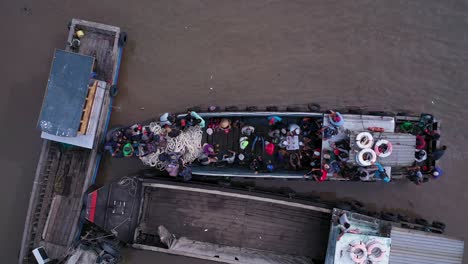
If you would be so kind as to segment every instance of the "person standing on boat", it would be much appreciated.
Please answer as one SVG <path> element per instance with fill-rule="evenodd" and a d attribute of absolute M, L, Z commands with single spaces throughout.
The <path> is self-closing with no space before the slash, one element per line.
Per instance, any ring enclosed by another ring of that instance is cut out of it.
<path fill-rule="evenodd" d="M 334 126 L 336 127 L 340 127 L 343 126 L 344 122 L 343 116 L 338 112 L 336 112 L 332 110 L 330 110 L 329 119 L 330 123 Z"/>
<path fill-rule="evenodd" d="M 390 182 L 390 179 L 385 169 L 379 162 L 376 162 L 372 164 L 377 167 L 377 171 L 375 172 L 374 176 L 381 179 L 385 182 Z"/>
<path fill-rule="evenodd" d="M 356 228 L 357 229 L 351 229 L 351 224 L 347 216 L 346 212 L 343 211 L 339 216 L 338 223 L 338 227 L 340 230 L 340 232 L 337 238 L 337 240 L 338 242 L 345 233 L 350 233 L 359 234 L 360 232 L 360 230 Z"/>
<path fill-rule="evenodd" d="M 327 178 L 327 172 L 325 169 L 317 168 L 312 168 L 310 171 L 305 174 L 304 175 L 305 178 L 309 178 L 310 179 L 311 177 L 316 180 L 314 181 L 321 182 L 322 182 L 326 180 Z"/>
<path fill-rule="evenodd" d="M 423 183 L 424 181 L 424 177 L 421 171 L 421 167 L 419 166 L 413 166 L 415 167 L 410 167 L 406 169 L 409 171 L 409 176 L 407 177 L 417 185 L 419 185 Z"/>

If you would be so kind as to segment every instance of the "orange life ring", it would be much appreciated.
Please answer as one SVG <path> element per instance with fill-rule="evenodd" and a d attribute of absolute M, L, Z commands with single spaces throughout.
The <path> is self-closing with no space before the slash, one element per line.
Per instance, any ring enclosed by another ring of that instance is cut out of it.
<path fill-rule="evenodd" d="M 380 127 L 368 127 L 368 130 L 372 132 L 384 132 L 385 130 L 384 128 Z"/>

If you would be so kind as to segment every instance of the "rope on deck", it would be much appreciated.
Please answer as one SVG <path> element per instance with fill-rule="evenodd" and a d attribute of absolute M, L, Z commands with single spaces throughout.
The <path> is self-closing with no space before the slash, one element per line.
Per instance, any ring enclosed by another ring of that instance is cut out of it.
<path fill-rule="evenodd" d="M 169 162 L 159 160 L 159 155 L 163 153 L 180 153 L 182 163 L 184 166 L 196 160 L 202 152 L 202 148 L 201 144 L 202 140 L 203 132 L 200 126 L 195 126 L 189 127 L 182 131 L 180 135 L 173 138 L 166 135 L 166 133 L 158 122 L 152 122 L 149 126 L 151 131 L 156 135 L 164 134 L 166 142 L 166 147 L 162 149 L 158 148 L 157 151 L 146 156 L 140 158 L 144 164 L 158 169 L 164 171 L 169 164 Z"/>

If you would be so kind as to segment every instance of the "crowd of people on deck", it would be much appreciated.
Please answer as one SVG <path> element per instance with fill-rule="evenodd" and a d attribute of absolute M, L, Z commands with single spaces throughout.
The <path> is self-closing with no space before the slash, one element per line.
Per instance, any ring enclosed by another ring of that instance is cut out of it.
<path fill-rule="evenodd" d="M 208 138 L 219 132 L 229 134 L 235 128 L 240 132 L 238 146 L 235 150 L 230 149 L 220 154 L 219 145 L 214 142 L 212 144 L 206 143 L 203 147 L 203 152 L 199 159 L 200 163 L 203 165 L 227 163 L 228 164 L 235 164 L 248 167 L 255 173 L 261 173 L 272 172 L 278 169 L 301 170 L 311 167 L 320 167 L 321 146 L 321 121 L 307 117 L 301 118 L 298 123 L 288 123 L 278 116 L 268 116 L 266 119 L 268 126 L 265 132 L 263 127 L 256 127 L 252 124 L 226 118 L 213 118 L 209 120 L 206 132 Z"/>
<path fill-rule="evenodd" d="M 112 157 L 120 158 L 125 157 L 136 157 L 141 158 L 156 152 L 162 152 L 158 156 L 159 161 L 165 163 L 165 169 L 170 176 L 181 176 L 188 180 L 191 176 L 191 171 L 190 166 L 186 166 L 182 159 L 182 153 L 178 152 L 165 152 L 166 147 L 170 138 L 177 138 L 185 130 L 191 127 L 198 126 L 203 128 L 206 122 L 195 112 L 191 111 L 186 115 L 180 117 L 167 113 L 163 114 L 160 118 L 158 123 L 161 129 L 155 133 L 149 125 L 136 124 L 129 127 L 119 128 L 112 130 L 107 134 L 104 149 L 111 154 Z"/>
<path fill-rule="evenodd" d="M 129 127 L 120 128 L 112 130 L 107 134 L 106 143 L 104 149 L 110 153 L 112 157 L 120 158 L 123 157 L 141 157 L 156 152 L 159 147 L 163 147 L 165 144 L 165 136 L 174 138 L 180 135 L 181 131 L 189 127 L 199 125 L 204 125 L 204 121 L 196 112 L 191 112 L 183 118 L 177 118 L 173 115 L 166 113 L 161 116 L 159 122 L 163 129 L 160 133 L 157 134 L 151 131 L 150 127 L 148 125 L 144 126 L 140 124 L 135 124 Z"/>
<path fill-rule="evenodd" d="M 341 177 L 346 179 L 367 181 L 373 177 L 388 182 L 390 178 L 385 169 L 379 162 L 372 162 L 370 166 L 355 166 L 348 162 L 350 155 L 350 145 L 349 138 L 334 141 L 330 140 L 327 149 L 322 149 L 322 140 L 326 141 L 336 136 L 345 123 L 343 116 L 339 112 L 332 111 L 326 116 L 328 125 L 323 126 L 323 119 L 319 118 L 305 117 L 299 119 L 296 124 L 275 115 L 266 117 L 268 124 L 267 130 L 248 123 L 243 123 L 240 119 L 218 118 L 211 118 L 205 125 L 205 120 L 195 112 L 190 112 L 186 115 L 181 117 L 166 113 L 160 117 L 159 122 L 163 130 L 155 134 L 148 125 L 135 124 L 129 127 L 116 129 L 108 133 L 105 148 L 113 157 L 143 157 L 164 148 L 168 138 L 177 138 L 187 127 L 198 126 L 205 129 L 207 139 L 219 132 L 230 134 L 235 126 L 240 133 L 237 149 L 231 149 L 220 151 L 219 144 L 208 140 L 202 147 L 197 161 L 202 165 L 237 165 L 247 167 L 255 173 L 266 173 L 281 169 L 300 171 L 305 171 L 304 178 L 322 182 L 329 177 Z M 444 146 L 428 153 L 427 143 L 439 140 L 440 136 L 438 132 L 430 129 L 431 117 L 422 116 L 419 125 L 404 121 L 398 128 L 399 132 L 411 133 L 416 135 L 416 145 L 415 162 L 413 166 L 407 168 L 408 178 L 418 185 L 427 181 L 431 177 L 435 179 L 445 174 L 440 167 L 428 165 L 425 160 L 439 160 L 444 154 L 448 147 Z M 165 169 L 172 176 L 183 176 L 190 173 L 190 168 L 181 162 L 181 153 L 174 152 L 160 154 L 158 158 L 169 164 Z"/>

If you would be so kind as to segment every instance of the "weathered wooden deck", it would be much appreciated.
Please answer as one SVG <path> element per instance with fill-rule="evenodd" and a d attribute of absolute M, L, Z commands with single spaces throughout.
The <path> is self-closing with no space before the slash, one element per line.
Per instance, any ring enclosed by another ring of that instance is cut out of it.
<path fill-rule="evenodd" d="M 281 254 L 306 256 L 313 258 L 323 258 L 326 251 L 330 221 L 330 214 L 313 210 L 264 201 L 201 192 L 149 187 L 145 187 L 142 218 L 139 226 L 144 234 L 157 235 L 157 226 L 162 225 L 179 237 L 183 236 L 194 240 L 229 246 L 264 250 Z"/>

